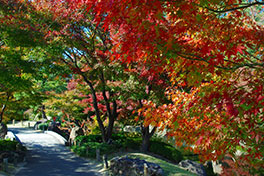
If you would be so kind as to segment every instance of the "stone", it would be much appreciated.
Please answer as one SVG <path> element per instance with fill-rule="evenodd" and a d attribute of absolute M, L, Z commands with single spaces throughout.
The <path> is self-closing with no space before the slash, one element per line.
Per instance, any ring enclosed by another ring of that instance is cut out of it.
<path fill-rule="evenodd" d="M 6 172 L 8 171 L 8 158 L 4 158 L 3 161 L 3 171 Z"/>
<path fill-rule="evenodd" d="M 77 126 L 73 128 L 72 129 L 70 133 L 69 142 L 71 146 L 74 142 L 77 136 L 83 135 L 83 132 L 81 128 Z"/>
<path fill-rule="evenodd" d="M 219 175 L 223 174 L 223 170 L 226 169 L 232 168 L 230 167 L 235 164 L 235 158 L 225 155 L 223 159 L 219 161 L 220 160 L 214 161 L 213 160 L 212 165 L 213 171 L 214 173 Z"/>
<path fill-rule="evenodd" d="M 4 151 L 2 152 L 1 150 L 0 155 L 0 162 L 4 162 L 3 161 L 4 158 L 8 158 L 11 157 L 10 152 L 6 151 Z"/>
<path fill-rule="evenodd" d="M 132 132 L 130 133 L 135 132 L 141 132 L 141 127 L 139 126 L 132 126 L 128 125 L 124 127 L 123 131 L 126 132 Z"/>
<path fill-rule="evenodd" d="M 11 151 L 7 151 L 1 152 L 0 150 L 0 163 L 2 163 L 4 158 L 8 158 L 8 160 L 10 163 L 14 163 L 16 164 L 18 162 L 23 162 L 25 158 L 26 154 L 26 152 L 25 151 L 21 152 L 17 151 L 13 152 Z"/>
<path fill-rule="evenodd" d="M 181 161 L 178 165 L 184 169 L 188 171 L 196 174 L 200 176 L 206 176 L 206 174 L 205 169 L 203 165 L 193 161 L 189 160 L 184 160 L 182 161 Z"/>
<path fill-rule="evenodd" d="M 137 159 L 133 159 L 126 156 L 124 157 L 116 157 L 111 160 L 110 159 L 109 169 L 113 175 L 117 175 L 128 176 L 132 175 L 135 176 L 143 176 L 147 174 L 147 175 L 156 176 L 162 176 L 163 174 L 163 169 L 158 165 L 154 163 L 148 162 L 144 160 Z"/>
<path fill-rule="evenodd" d="M 96 149 L 96 160 L 99 161 L 100 161 L 100 149 L 98 149 L 100 148 Z"/>
<path fill-rule="evenodd" d="M 0 139 L 5 139 L 6 134 L 7 136 L 7 131 L 8 131 L 7 127 L 4 123 L 0 123 Z"/>
<path fill-rule="evenodd" d="M 103 155 L 103 161 L 104 167 L 106 170 L 109 166 L 108 167 L 107 155 Z"/>
<path fill-rule="evenodd" d="M 16 140 L 16 137 L 15 136 L 12 132 L 8 131 L 5 137 L 5 139 L 10 139 L 12 141 Z"/>

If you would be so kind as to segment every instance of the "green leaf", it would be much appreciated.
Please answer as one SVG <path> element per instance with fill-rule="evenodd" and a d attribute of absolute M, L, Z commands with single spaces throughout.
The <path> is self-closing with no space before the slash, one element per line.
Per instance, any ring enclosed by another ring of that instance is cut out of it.
<path fill-rule="evenodd" d="M 247 111 L 253 107 L 250 105 L 246 105 L 245 103 L 239 106 L 241 107 L 246 111 Z"/>
<path fill-rule="evenodd" d="M 183 13 L 181 10 L 179 10 L 176 12 L 177 16 L 182 17 Z"/>
<path fill-rule="evenodd" d="M 174 128 L 177 129 L 179 125 L 177 121 L 176 121 L 172 124 L 174 124 Z"/>
<path fill-rule="evenodd" d="M 196 20 L 199 21 L 201 21 L 201 17 L 203 17 L 199 14 L 196 15 Z"/>

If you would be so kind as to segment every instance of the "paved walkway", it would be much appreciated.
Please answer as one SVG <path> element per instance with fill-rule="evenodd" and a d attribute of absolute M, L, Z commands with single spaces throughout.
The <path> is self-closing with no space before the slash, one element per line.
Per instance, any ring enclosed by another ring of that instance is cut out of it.
<path fill-rule="evenodd" d="M 9 127 L 9 130 L 13 132 L 28 149 L 28 155 L 26 160 L 27 164 L 23 168 L 19 170 L 16 176 L 96 176 L 103 175 L 98 172 L 102 166 L 91 161 L 78 157 L 71 152 L 68 148 L 60 144 L 60 142 L 54 137 L 48 134 L 43 133 L 23 128 L 15 128 Z"/>

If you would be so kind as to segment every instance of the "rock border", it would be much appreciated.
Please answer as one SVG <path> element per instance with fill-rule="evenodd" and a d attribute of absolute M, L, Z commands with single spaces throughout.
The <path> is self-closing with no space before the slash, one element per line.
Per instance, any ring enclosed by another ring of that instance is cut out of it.
<path fill-rule="evenodd" d="M 123 176 L 131 176 L 129 175 L 138 176 L 143 176 L 147 175 L 160 176 L 164 175 L 164 172 L 162 168 L 157 164 L 149 162 L 136 158 L 137 159 L 129 158 L 128 156 L 125 156 L 121 157 L 116 157 L 110 160 L 109 169 L 110 173 L 116 176 L 118 175 Z"/>

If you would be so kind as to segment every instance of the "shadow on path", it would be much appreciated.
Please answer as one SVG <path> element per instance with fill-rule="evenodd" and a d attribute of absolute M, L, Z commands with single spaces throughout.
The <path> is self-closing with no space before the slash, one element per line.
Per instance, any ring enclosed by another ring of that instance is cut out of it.
<path fill-rule="evenodd" d="M 92 176 L 103 175 L 98 172 L 102 166 L 92 161 L 87 160 L 76 156 L 67 148 L 59 143 L 57 139 L 50 135 L 22 128 L 9 128 L 9 130 L 16 134 L 22 143 L 27 147 L 28 151 L 27 159 L 27 163 L 15 176 Z"/>

